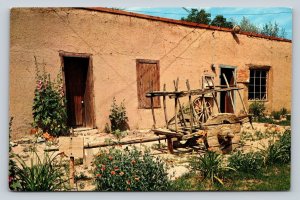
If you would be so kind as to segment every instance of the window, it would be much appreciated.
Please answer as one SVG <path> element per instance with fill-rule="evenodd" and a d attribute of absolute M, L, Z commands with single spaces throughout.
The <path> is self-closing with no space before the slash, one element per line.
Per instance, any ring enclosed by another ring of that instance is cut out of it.
<path fill-rule="evenodd" d="M 250 69 L 250 79 L 248 91 L 248 99 L 251 100 L 267 100 L 267 80 L 268 70 L 264 69 Z"/>
<path fill-rule="evenodd" d="M 160 90 L 160 76 L 159 61 L 153 60 L 146 60 L 138 59 L 136 62 L 137 82 L 137 88 L 138 102 L 139 108 L 151 108 L 151 99 L 146 97 L 146 93 L 150 91 L 156 91 Z M 160 101 L 159 97 L 154 97 L 153 100 L 153 107 L 156 108 L 160 108 Z"/>

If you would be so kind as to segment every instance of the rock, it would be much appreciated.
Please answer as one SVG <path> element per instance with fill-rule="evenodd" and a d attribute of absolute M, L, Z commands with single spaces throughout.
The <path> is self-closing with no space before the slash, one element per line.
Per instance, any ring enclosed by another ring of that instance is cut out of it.
<path fill-rule="evenodd" d="M 37 139 L 37 143 L 41 143 L 46 141 L 45 138 L 41 137 L 38 137 Z"/>
<path fill-rule="evenodd" d="M 18 144 L 14 142 L 10 142 L 10 146 L 13 147 L 18 146 Z"/>
<path fill-rule="evenodd" d="M 17 144 L 28 144 L 32 143 L 32 140 L 29 138 L 23 138 L 21 139 L 16 141 Z"/>

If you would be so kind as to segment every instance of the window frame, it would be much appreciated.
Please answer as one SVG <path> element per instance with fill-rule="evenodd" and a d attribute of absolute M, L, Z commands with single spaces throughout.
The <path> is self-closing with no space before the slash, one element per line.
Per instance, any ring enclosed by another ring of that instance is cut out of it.
<path fill-rule="evenodd" d="M 253 66 L 249 68 L 249 76 L 248 91 L 248 101 L 256 101 L 267 102 L 269 98 L 269 92 L 268 87 L 269 83 L 270 67 L 268 66 L 261 67 L 261 66 Z M 259 78 L 260 82 L 259 86 L 260 90 L 259 93 L 261 97 L 261 87 L 262 89 L 261 81 L 262 77 L 260 74 L 260 77 L 254 76 L 253 75 L 254 81 L 254 82 L 252 85 L 250 81 L 251 79 L 251 70 L 254 70 L 255 75 L 258 70 L 261 73 L 263 70 L 266 73 L 265 78 L 265 96 L 267 96 L 263 99 L 259 98 L 260 99 L 255 98 L 251 99 L 249 97 L 250 97 L 250 85 L 253 86 L 254 90 L 251 93 L 254 93 L 254 97 L 256 97 L 255 93 L 256 81 L 255 83 L 256 78 Z"/>

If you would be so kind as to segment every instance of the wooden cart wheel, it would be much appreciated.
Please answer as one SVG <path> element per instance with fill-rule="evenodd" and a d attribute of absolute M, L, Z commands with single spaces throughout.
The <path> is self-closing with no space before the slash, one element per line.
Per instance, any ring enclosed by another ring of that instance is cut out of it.
<path fill-rule="evenodd" d="M 197 97 L 193 102 L 193 107 L 195 116 L 199 122 L 204 123 L 206 122 L 210 115 L 211 116 L 212 114 L 212 104 L 210 102 L 210 98 L 204 97 Z"/>

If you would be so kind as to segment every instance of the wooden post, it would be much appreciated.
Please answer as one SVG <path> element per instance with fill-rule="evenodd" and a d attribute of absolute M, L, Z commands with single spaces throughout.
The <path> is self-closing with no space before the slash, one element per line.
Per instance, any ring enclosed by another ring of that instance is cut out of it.
<path fill-rule="evenodd" d="M 247 114 L 248 116 L 248 112 L 245 106 L 244 101 L 241 95 L 239 90 L 237 90 L 239 96 L 244 110 L 245 114 Z M 237 86 L 236 79 L 234 75 L 234 74 L 233 70 L 232 72 L 234 79 L 234 84 L 236 88 Z"/>
<path fill-rule="evenodd" d="M 156 128 L 156 121 L 155 117 L 154 108 L 153 96 L 151 94 L 151 100 L 150 98 L 151 102 L 151 107 L 153 119 L 153 128 Z M 151 85 L 152 87 L 149 88 L 151 88 L 150 91 L 153 92 L 153 87 L 153 83 L 151 80 Z"/>
<path fill-rule="evenodd" d="M 177 106 L 178 102 L 178 98 L 176 94 L 175 99 L 175 131 L 178 132 L 177 117 L 178 113 L 177 115 L 178 104 Z M 175 79 L 173 82 L 174 82 L 174 85 L 177 85 L 175 83 Z M 176 92 L 176 87 L 175 90 Z"/>
<path fill-rule="evenodd" d="M 235 112 L 235 108 L 233 100 L 231 93 L 231 91 L 228 91 L 231 101 L 231 103 L 233 108 L 234 114 Z M 226 83 L 228 89 L 229 87 L 230 89 L 230 86 L 226 77 L 225 74 L 222 74 Z"/>
<path fill-rule="evenodd" d="M 179 98 L 177 99 L 179 107 L 179 112 L 181 113 L 179 113 L 181 116 L 182 120 L 181 125 L 184 125 L 182 126 L 186 127 L 186 123 L 184 117 L 183 111 L 182 108 Z M 178 78 L 175 84 L 175 81 L 173 82 L 174 84 L 175 91 L 179 91 L 178 90 L 179 79 Z"/>
<path fill-rule="evenodd" d="M 169 125 L 168 124 L 168 120 L 166 106 L 166 97 L 164 94 L 163 99 L 163 103 L 164 113 L 166 125 L 167 130 Z M 166 90 L 166 84 L 164 84 L 163 89 L 164 93 Z"/>
<path fill-rule="evenodd" d="M 194 119 L 193 121 L 193 107 L 191 98 L 190 87 L 189 80 L 186 80 L 186 84 L 189 94 L 189 98 L 190 112 L 190 127 L 191 125 L 190 129 L 190 133 L 192 133 L 194 121 L 193 123 Z"/>
<path fill-rule="evenodd" d="M 69 168 L 70 174 L 70 186 L 71 190 L 74 189 L 75 176 L 74 161 L 74 157 L 72 156 L 70 156 L 70 161 L 69 166 L 70 170 Z"/>
<path fill-rule="evenodd" d="M 167 143 L 169 152 L 172 154 L 174 153 L 173 144 L 172 138 L 171 137 L 167 137 Z"/>

